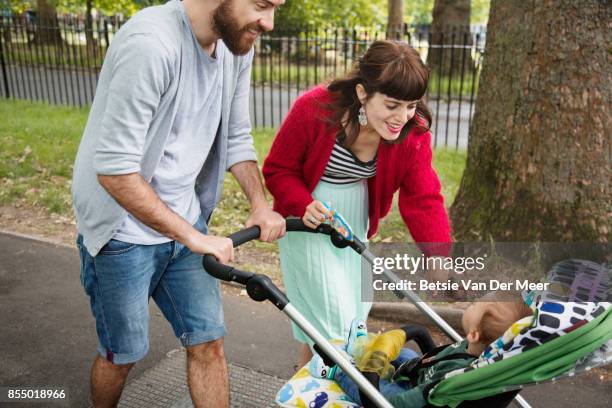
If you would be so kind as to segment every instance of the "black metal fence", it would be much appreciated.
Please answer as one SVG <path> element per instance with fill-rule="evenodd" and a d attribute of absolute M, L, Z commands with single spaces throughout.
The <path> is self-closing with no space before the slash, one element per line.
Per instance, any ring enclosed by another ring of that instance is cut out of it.
<path fill-rule="evenodd" d="M 443 33 L 429 33 L 426 27 L 412 27 L 405 25 L 388 31 L 383 28 L 363 28 L 359 29 L 303 27 L 289 30 L 278 29 L 261 37 L 256 43 L 252 74 L 251 117 L 254 127 L 277 127 L 299 93 L 328 79 L 345 73 L 373 40 L 391 37 L 409 42 L 432 68 L 427 99 L 434 117 L 432 128 L 434 144 L 462 148 L 466 147 L 484 47 L 485 33 L 454 27 Z M 41 101 L 53 104 L 85 106 L 92 102 L 103 58 L 122 21 L 111 18 L 94 19 L 90 27 L 86 27 L 84 19 L 71 16 L 60 17 L 51 24 L 42 25 L 22 16 L 16 17 L 5 17 L 0 20 L 0 97 Z"/>
<path fill-rule="evenodd" d="M 0 66 L 2 77 L 2 96 L 18 99 L 24 99 L 59 104 L 85 106 L 91 103 L 97 83 L 98 75 L 105 54 L 114 34 L 122 22 L 111 18 L 94 20 L 90 29 L 85 30 L 83 19 L 72 16 L 61 17 L 53 24 L 38 24 L 27 17 L 15 16 L 2 18 L 0 26 Z"/>

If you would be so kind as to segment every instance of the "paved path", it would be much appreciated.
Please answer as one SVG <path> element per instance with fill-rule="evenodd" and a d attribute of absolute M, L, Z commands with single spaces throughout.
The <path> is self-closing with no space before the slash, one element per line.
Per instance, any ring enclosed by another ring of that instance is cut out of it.
<path fill-rule="evenodd" d="M 94 355 L 97 341 L 87 299 L 80 285 L 78 267 L 79 260 L 76 250 L 0 233 L 0 386 L 53 386 L 66 389 L 69 397 L 67 404 L 57 406 L 88 407 L 88 371 Z M 226 347 L 232 381 L 232 407 L 262 407 L 271 405 L 270 400 L 284 379 L 291 375 L 296 345 L 292 339 L 288 320 L 268 303 L 255 303 L 235 289 L 224 285 L 223 298 L 228 332 Z M 183 353 L 169 326 L 152 302 L 151 311 L 150 352 L 146 358 L 133 369 L 124 396 L 122 407 L 162 407 L 183 408 L 191 406 L 185 385 Z M 588 374 L 573 379 L 524 390 L 525 397 L 536 407 L 560 408 L 581 405 L 592 408 L 609 407 L 612 397 L 609 383 L 599 381 L 596 376 Z M 48 404 L 0 404 L 1 407 L 52 406 Z"/>
<path fill-rule="evenodd" d="M 0 234 L 0 378 L 0 386 L 55 386 L 66 388 L 70 397 L 70 406 L 81 407 L 88 405 L 88 373 L 95 354 L 97 342 L 93 317 L 90 313 L 88 300 L 79 282 L 79 262 L 76 250 Z M 271 305 L 253 302 L 248 297 L 235 295 L 240 292 L 224 284 L 223 297 L 228 333 L 226 340 L 226 352 L 230 361 L 238 367 L 246 367 L 278 377 L 288 378 L 292 373 L 294 354 L 298 347 L 293 342 L 288 320 Z M 151 302 L 150 352 L 144 360 L 135 366 L 130 376 L 131 380 L 136 379 L 180 348 L 180 344 L 156 306 Z"/>

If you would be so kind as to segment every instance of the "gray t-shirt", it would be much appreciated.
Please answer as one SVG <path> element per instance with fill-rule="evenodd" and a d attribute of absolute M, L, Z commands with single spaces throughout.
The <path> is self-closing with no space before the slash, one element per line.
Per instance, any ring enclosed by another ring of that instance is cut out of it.
<path fill-rule="evenodd" d="M 192 224 L 196 222 L 201 213 L 199 200 L 195 192 L 196 179 L 212 146 L 219 127 L 221 116 L 221 95 L 223 80 L 223 71 L 220 62 L 223 57 L 222 53 L 229 52 L 222 41 L 217 41 L 213 58 L 202 49 L 193 32 L 188 18 L 181 3 L 179 3 L 182 11 L 185 35 L 192 40 L 186 44 L 191 49 L 189 53 L 194 58 L 182 67 L 182 80 L 189 84 L 185 89 L 179 104 L 177 114 L 161 159 L 150 184 L 163 202 L 171 209 Z M 136 219 L 133 215 L 129 214 L 113 238 L 121 241 L 145 245 L 159 244 L 171 240 Z"/>
<path fill-rule="evenodd" d="M 96 92 L 74 165 L 72 191 L 78 232 L 83 236 L 83 243 L 91 256 L 96 256 L 102 247 L 115 235 L 126 219 L 127 212 L 98 182 L 98 175 L 119 175 L 139 173 L 147 183 L 152 181 L 165 154 L 176 121 L 186 122 L 179 109 L 183 99 L 199 81 L 187 80 L 184 71 L 193 65 L 199 48 L 193 46 L 193 34 L 185 29 L 184 14 L 180 0 L 171 0 L 167 4 L 145 8 L 132 17 L 116 34 L 105 57 Z M 225 172 L 237 163 L 257 160 L 253 144 L 249 114 L 249 93 L 253 49 L 245 56 L 233 55 L 219 42 L 216 57 L 219 61 L 223 75 L 216 80 L 223 83 L 219 100 L 222 119 L 211 122 L 220 129 L 207 134 L 201 132 L 198 136 L 213 144 L 209 149 L 202 147 L 202 160 L 206 157 L 196 180 L 195 190 L 202 216 L 208 219 L 221 196 Z"/>

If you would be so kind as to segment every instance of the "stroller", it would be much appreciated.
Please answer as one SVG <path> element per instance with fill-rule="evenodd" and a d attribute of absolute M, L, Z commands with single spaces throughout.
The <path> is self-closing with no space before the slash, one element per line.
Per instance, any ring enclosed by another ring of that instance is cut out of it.
<path fill-rule="evenodd" d="M 540 296 L 535 323 L 524 329 L 508 344 L 503 344 L 492 354 L 482 355 L 469 367 L 448 373 L 444 379 L 428 388 L 424 396 L 430 406 L 471 408 L 508 406 L 514 399 L 520 406 L 529 407 L 528 403 L 518 395 L 520 389 L 526 386 L 577 374 L 612 362 L 612 308 L 610 302 L 610 269 L 589 261 L 571 260 L 558 263 L 548 275 L 551 291 Z M 220 263 L 211 255 L 205 255 L 203 262 L 205 270 L 215 278 L 245 285 L 248 295 L 255 301 L 270 301 L 296 324 L 314 341 L 317 352 L 337 364 L 357 385 L 373 407 L 393 407 L 372 383 L 355 367 L 295 309 L 282 291 L 265 275 L 243 271 Z M 335 382 L 312 378 L 305 366 L 279 391 L 276 402 L 282 406 L 318 408 L 329 407 L 357 407 Z M 315 230 L 305 226 L 300 219 L 287 218 L 287 232 L 295 231 L 330 235 L 332 244 L 339 248 L 349 247 L 361 255 L 368 263 L 373 264 L 375 257 L 364 243 L 353 237 L 341 216 L 337 214 L 335 223 L 319 225 Z M 431 319 L 445 334 L 455 341 L 461 340 L 461 336 L 412 291 L 396 291 L 397 296 L 406 298 Z M 260 237 L 259 227 L 255 226 L 230 235 L 235 247 Z M 399 278 L 389 270 L 384 270 L 383 275 L 388 282 L 398 282 Z M 563 307 L 564 302 L 573 302 L 579 307 Z M 559 321 L 568 323 L 549 325 L 549 321 Z"/>

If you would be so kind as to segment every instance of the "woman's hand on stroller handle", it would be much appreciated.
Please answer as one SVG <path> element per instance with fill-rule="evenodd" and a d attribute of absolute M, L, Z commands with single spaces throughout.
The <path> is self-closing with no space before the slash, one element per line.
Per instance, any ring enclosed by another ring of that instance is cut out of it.
<path fill-rule="evenodd" d="M 314 200 L 306 207 L 305 212 L 301 219 L 305 225 L 313 229 L 317 228 L 321 223 L 325 222 L 330 215 L 328 208 L 319 200 Z"/>
<path fill-rule="evenodd" d="M 284 218 L 278 213 L 274 211 L 269 207 L 265 206 L 253 211 L 247 220 L 245 224 L 247 228 L 254 226 L 258 226 L 260 229 L 260 234 L 258 238 L 262 241 L 267 242 L 273 242 L 285 235 L 286 229 L 286 223 Z"/>

